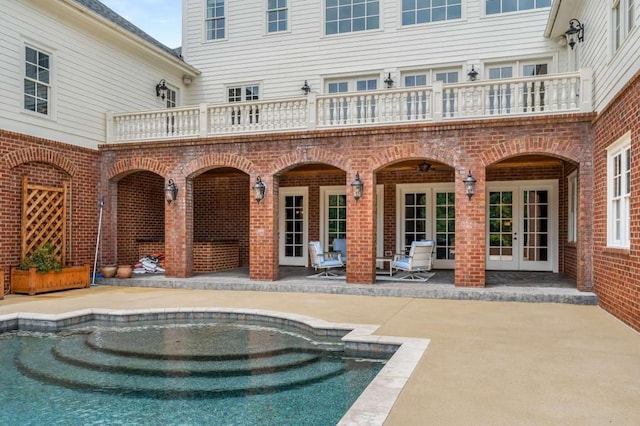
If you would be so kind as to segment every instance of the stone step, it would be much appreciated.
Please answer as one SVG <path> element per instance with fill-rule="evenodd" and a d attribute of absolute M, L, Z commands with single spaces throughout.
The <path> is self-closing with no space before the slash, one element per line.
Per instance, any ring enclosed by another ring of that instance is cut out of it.
<path fill-rule="evenodd" d="M 64 363 L 88 369 L 107 372 L 122 373 L 133 375 L 182 377 L 189 376 L 230 376 L 266 374 L 300 367 L 318 361 L 324 352 L 318 349 L 297 348 L 270 356 L 246 357 L 224 360 L 179 360 L 156 358 L 144 358 L 132 356 L 126 356 L 115 353 L 102 351 L 92 346 L 86 345 L 86 335 L 72 335 L 58 341 L 51 349 L 54 357 Z"/>
<path fill-rule="evenodd" d="M 31 338 L 24 341 L 19 354 L 16 358 L 16 365 L 23 374 L 40 381 L 77 390 L 163 399 L 190 398 L 207 398 L 217 396 L 239 396 L 249 394 L 268 393 L 303 386 L 321 381 L 344 373 L 345 367 L 341 359 L 329 357 L 321 358 L 315 362 L 292 369 L 278 371 L 268 374 L 222 377 L 198 376 L 176 377 L 162 377 L 155 375 L 133 375 L 126 373 L 104 372 L 64 363 L 54 357 L 52 347 L 55 340 L 46 338 Z"/>

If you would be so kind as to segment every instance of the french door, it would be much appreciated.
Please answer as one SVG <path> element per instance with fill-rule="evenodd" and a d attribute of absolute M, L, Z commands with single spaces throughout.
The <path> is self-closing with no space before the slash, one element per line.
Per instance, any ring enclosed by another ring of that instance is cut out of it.
<path fill-rule="evenodd" d="M 279 241 L 279 261 L 280 265 L 298 266 L 307 266 L 308 220 L 308 191 L 307 187 L 286 187 L 279 190 L 280 219 L 279 222 L 280 236 Z"/>
<path fill-rule="evenodd" d="M 487 233 L 486 268 L 492 270 L 508 270 L 557 271 L 558 267 L 557 256 L 557 181 L 524 181 L 522 182 L 494 182 L 487 185 Z"/>

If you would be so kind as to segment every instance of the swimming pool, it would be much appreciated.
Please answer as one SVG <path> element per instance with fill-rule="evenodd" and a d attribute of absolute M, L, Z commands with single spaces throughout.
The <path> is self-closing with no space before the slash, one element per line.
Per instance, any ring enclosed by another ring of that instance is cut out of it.
<path fill-rule="evenodd" d="M 306 317 L 267 312 L 227 310 L 165 310 L 153 312 L 105 312 L 90 310 L 54 316 L 30 316 L 23 314 L 0 318 L 0 357 L 1 378 L 0 397 L 3 401 L 3 419 L 13 424 L 269 424 L 337 424 L 343 416 L 351 420 L 363 415 L 383 421 L 395 398 L 388 405 L 376 403 L 374 408 L 361 393 L 366 390 L 379 396 L 386 386 L 384 371 L 396 364 L 390 373 L 396 383 L 399 363 L 407 370 L 407 356 L 399 360 L 397 354 L 385 361 L 403 346 L 402 339 L 392 338 L 386 343 L 378 336 L 370 336 L 375 326 L 334 325 Z M 406 380 L 412 368 L 399 374 Z"/>

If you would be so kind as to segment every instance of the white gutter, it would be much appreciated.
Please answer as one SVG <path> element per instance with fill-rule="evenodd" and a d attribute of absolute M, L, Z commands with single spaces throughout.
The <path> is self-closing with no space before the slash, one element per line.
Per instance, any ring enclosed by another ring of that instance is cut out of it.
<path fill-rule="evenodd" d="M 553 28 L 556 22 L 558 13 L 562 0 L 553 0 L 544 33 L 544 38 L 550 38 Z"/>

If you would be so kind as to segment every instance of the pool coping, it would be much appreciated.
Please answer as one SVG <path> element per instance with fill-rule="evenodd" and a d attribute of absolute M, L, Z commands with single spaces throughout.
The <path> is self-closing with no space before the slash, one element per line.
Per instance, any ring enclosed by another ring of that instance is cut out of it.
<path fill-rule="evenodd" d="M 346 425 L 383 424 L 404 387 L 430 343 L 430 339 L 375 335 L 374 332 L 381 326 L 368 324 L 334 323 L 304 315 L 256 309 L 180 307 L 124 310 L 97 308 L 90 308 L 56 314 L 49 314 L 22 312 L 0 315 L 0 333 L 19 330 L 42 331 L 55 331 L 65 327 L 93 320 L 107 320 L 121 322 L 129 322 L 143 320 L 163 320 L 222 319 L 256 320 L 297 326 L 318 335 L 333 336 L 341 336 L 347 353 L 361 353 L 391 355 L 383 367 L 343 416 L 338 425 Z"/>

